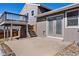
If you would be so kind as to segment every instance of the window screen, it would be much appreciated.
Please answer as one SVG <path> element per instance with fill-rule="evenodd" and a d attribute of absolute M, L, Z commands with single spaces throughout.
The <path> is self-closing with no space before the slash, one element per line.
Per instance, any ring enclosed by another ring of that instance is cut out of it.
<path fill-rule="evenodd" d="M 70 12 L 67 13 L 67 26 L 77 26 L 78 24 L 78 10 Z"/>

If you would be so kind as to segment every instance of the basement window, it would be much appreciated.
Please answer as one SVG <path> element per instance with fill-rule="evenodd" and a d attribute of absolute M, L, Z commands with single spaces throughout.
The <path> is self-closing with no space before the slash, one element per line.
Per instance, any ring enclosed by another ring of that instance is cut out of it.
<path fill-rule="evenodd" d="M 78 10 L 75 11 L 67 12 L 67 26 L 78 26 Z"/>

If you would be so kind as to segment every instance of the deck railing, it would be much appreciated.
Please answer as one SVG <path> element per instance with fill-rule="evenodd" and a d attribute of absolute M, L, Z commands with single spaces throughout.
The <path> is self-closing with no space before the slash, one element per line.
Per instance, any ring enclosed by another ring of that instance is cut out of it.
<path fill-rule="evenodd" d="M 19 14 L 12 13 L 8 12 L 5 12 L 1 15 L 0 19 L 0 23 L 4 21 L 22 21 L 20 22 L 24 21 L 27 22 L 28 21 L 27 16 Z"/>

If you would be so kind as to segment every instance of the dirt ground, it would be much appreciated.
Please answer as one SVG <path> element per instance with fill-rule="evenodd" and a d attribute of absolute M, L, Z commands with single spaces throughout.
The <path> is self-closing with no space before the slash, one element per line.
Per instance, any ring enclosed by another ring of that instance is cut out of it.
<path fill-rule="evenodd" d="M 63 49 L 72 43 L 73 42 L 65 42 L 59 39 L 56 39 L 44 37 L 36 37 L 34 38 L 26 38 L 18 40 L 10 41 L 6 41 L 5 44 L 7 44 L 14 52 L 17 56 L 53 56 L 54 55 L 59 51 Z"/>

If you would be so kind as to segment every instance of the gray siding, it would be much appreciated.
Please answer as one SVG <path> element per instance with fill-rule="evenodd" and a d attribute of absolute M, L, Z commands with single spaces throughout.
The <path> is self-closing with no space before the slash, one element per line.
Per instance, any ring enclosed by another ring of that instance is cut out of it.
<path fill-rule="evenodd" d="M 78 33 L 79 29 L 77 28 L 65 28 L 64 39 L 66 41 L 74 41 L 78 42 L 79 40 L 79 31 Z"/>

